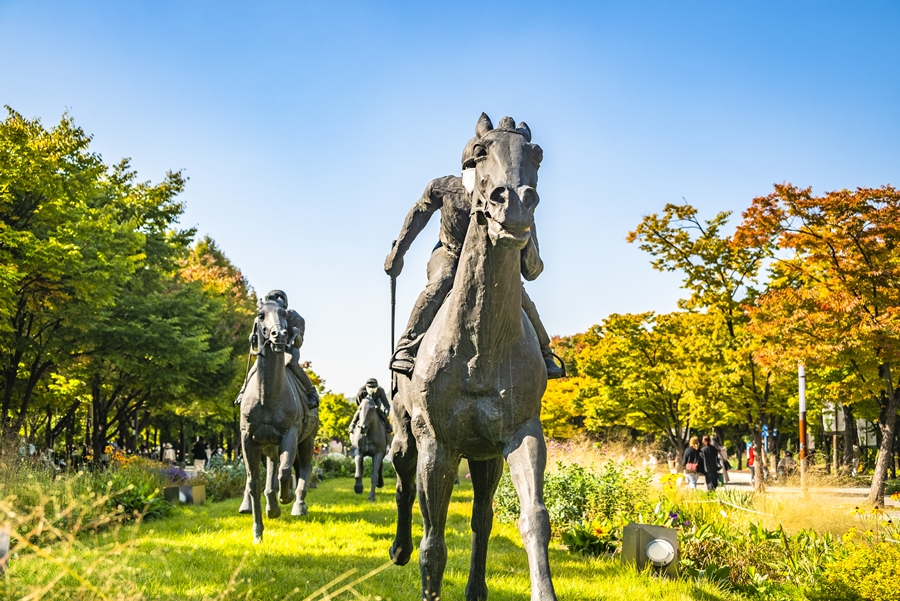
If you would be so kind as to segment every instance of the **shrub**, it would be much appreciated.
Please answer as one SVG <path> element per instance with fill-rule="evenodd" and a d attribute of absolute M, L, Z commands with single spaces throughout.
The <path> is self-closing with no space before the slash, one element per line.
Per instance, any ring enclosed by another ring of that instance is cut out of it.
<path fill-rule="evenodd" d="M 858 545 L 851 542 L 847 544 L 848 551 L 845 557 L 828 565 L 823 580 L 808 596 L 817 601 L 831 600 L 836 601 L 892 601 L 897 599 L 897 588 L 900 581 L 900 545 L 882 542 L 870 546 L 865 544 Z"/>
<path fill-rule="evenodd" d="M 353 459 L 344 455 L 337 453 L 331 453 L 318 459 L 314 465 L 314 469 L 321 470 L 321 479 L 352 476 L 355 472 L 355 467 Z"/>
<path fill-rule="evenodd" d="M 233 462 L 225 461 L 221 456 L 214 456 L 210 461 L 207 470 L 199 475 L 196 479 L 196 483 L 205 485 L 207 498 L 213 501 L 219 501 L 242 496 L 245 489 L 246 479 L 246 469 L 242 459 Z"/>
<path fill-rule="evenodd" d="M 396 477 L 396 471 L 392 463 L 386 459 L 382 463 L 382 474 L 383 478 L 387 478 Z M 363 463 L 363 478 L 370 478 L 372 474 L 373 464 L 372 458 L 366 456 Z M 351 476 L 355 475 L 355 463 L 352 470 Z"/>
<path fill-rule="evenodd" d="M 545 476 L 544 497 L 552 528 L 558 533 L 577 528 L 588 529 L 605 520 L 612 523 L 635 517 L 642 512 L 649 510 L 650 495 L 650 476 L 648 472 L 636 469 L 628 463 L 608 461 L 595 470 L 574 464 L 566 465 L 557 462 L 556 470 Z M 520 512 L 519 502 L 509 473 L 505 472 L 501 479 L 494 501 L 495 515 L 502 521 L 511 522 L 517 520 Z"/>
<path fill-rule="evenodd" d="M 152 467 L 138 463 L 134 463 L 113 469 L 106 486 L 106 491 L 110 498 L 110 503 L 117 510 L 121 512 L 125 519 L 132 519 L 142 515 L 145 520 L 168 516 L 172 507 L 163 499 L 162 490 L 164 483 L 162 477 L 158 470 Z"/>

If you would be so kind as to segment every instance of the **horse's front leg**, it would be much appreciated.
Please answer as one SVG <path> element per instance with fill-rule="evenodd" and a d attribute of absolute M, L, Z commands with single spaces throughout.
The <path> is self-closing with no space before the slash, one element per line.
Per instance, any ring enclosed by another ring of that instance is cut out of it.
<path fill-rule="evenodd" d="M 305 500 L 307 492 L 307 487 L 312 471 L 312 459 L 315 443 L 315 434 L 318 429 L 314 429 L 307 437 L 299 443 L 297 453 L 294 462 L 297 474 L 297 480 L 296 499 L 291 513 L 295 516 L 300 516 L 307 515 L 308 509 Z"/>
<path fill-rule="evenodd" d="M 417 473 L 419 502 L 423 520 L 423 536 L 420 546 L 420 567 L 423 599 L 431 601 L 441 598 L 442 581 L 447 561 L 447 551 L 445 541 L 445 528 L 450 499 L 454 486 L 454 473 L 458 470 L 459 458 L 432 438 L 418 441 L 420 454 Z"/>
<path fill-rule="evenodd" d="M 279 456 L 280 460 L 278 477 L 279 481 L 279 501 L 283 504 L 288 504 L 293 502 L 295 498 L 292 484 L 293 467 L 297 452 L 298 441 L 297 438 L 297 430 L 291 427 L 283 437 L 279 451 Z"/>
<path fill-rule="evenodd" d="M 251 512 L 253 516 L 253 524 L 254 544 L 262 541 L 264 526 L 263 528 L 260 494 L 259 467 L 261 452 L 259 445 L 252 441 L 248 432 L 242 432 L 242 444 L 245 467 L 248 475 L 246 488 L 249 496 Z"/>
<path fill-rule="evenodd" d="M 357 447 L 357 454 L 355 458 L 355 477 L 354 492 L 357 494 L 361 494 L 364 489 L 362 482 L 364 463 L 363 448 L 361 444 Z"/>
<path fill-rule="evenodd" d="M 373 457 L 373 466 L 371 481 L 371 488 L 368 500 L 374 502 L 376 497 L 375 489 L 379 485 L 379 481 L 381 466 L 385 454 L 383 450 L 377 453 Z"/>
<path fill-rule="evenodd" d="M 532 601 L 557 601 L 550 573 L 548 549 L 551 531 L 548 513 L 543 500 L 544 473 L 546 462 L 546 448 L 540 421 L 535 417 L 523 426 L 513 437 L 505 450 L 506 459 L 509 466 L 512 480 L 520 501 L 521 513 L 518 525 L 527 552 L 530 574 Z"/>
<path fill-rule="evenodd" d="M 279 473 L 278 466 L 273 456 L 277 456 L 273 446 L 265 449 L 267 470 L 265 495 L 266 501 L 267 517 L 274 519 L 280 517 L 281 511 L 277 496 L 278 478 Z"/>
<path fill-rule="evenodd" d="M 407 564 L 411 556 L 413 543 L 411 530 L 413 505 L 416 495 L 416 475 L 418 454 L 416 441 L 411 431 L 409 414 L 395 412 L 395 434 L 392 444 L 392 461 L 397 474 L 396 490 L 397 524 L 395 539 L 389 551 L 390 558 L 396 564 L 402 566 Z"/>
<path fill-rule="evenodd" d="M 465 592 L 467 601 L 483 601 L 487 599 L 486 564 L 488 542 L 492 528 L 493 514 L 492 501 L 503 471 L 503 457 L 488 460 L 468 462 L 473 486 L 474 498 L 471 522 L 472 536 L 470 572 Z"/>

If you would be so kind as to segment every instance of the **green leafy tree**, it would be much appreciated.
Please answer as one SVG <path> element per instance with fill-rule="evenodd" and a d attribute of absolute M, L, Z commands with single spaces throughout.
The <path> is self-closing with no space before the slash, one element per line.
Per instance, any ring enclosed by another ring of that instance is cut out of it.
<path fill-rule="evenodd" d="M 100 311 L 111 305 L 120 289 L 140 263 L 144 236 L 139 230 L 141 195 L 133 194 L 126 162 L 109 169 L 89 148 L 90 138 L 66 116 L 53 129 L 46 130 L 38 120 L 28 120 L 7 107 L 7 117 L 0 125 L 0 309 L 0 434 L 19 431 L 27 416 L 36 390 L 53 368 L 66 362 Z M 181 187 L 181 177 L 171 173 L 160 188 Z"/>
<path fill-rule="evenodd" d="M 583 399 L 587 419 L 586 426 L 592 429 L 612 425 L 623 425 L 647 432 L 663 432 L 680 457 L 686 447 L 692 425 L 707 424 L 709 417 L 702 402 L 707 375 L 714 368 L 719 356 L 713 344 L 717 324 L 714 316 L 700 313 L 677 312 L 659 315 L 653 313 L 612 315 L 595 328 L 599 335 L 596 344 L 586 346 L 577 355 L 578 372 L 595 381 L 595 386 L 585 388 L 585 393 L 593 395 Z"/>
<path fill-rule="evenodd" d="M 776 390 L 772 387 L 779 374 L 773 366 L 760 362 L 757 357 L 761 341 L 748 328 L 748 311 L 754 304 L 764 286 L 762 282 L 763 259 L 768 256 L 767 249 L 756 246 L 736 243 L 724 232 L 730 213 L 721 211 L 714 218 L 704 221 L 699 218 L 696 209 L 688 204 L 680 205 L 667 204 L 661 214 L 647 215 L 627 239 L 640 244 L 640 248 L 653 255 L 652 266 L 661 271 L 678 271 L 684 275 L 684 286 L 691 294 L 679 303 L 683 309 L 704 311 L 722 320 L 724 335 L 717 341 L 721 356 L 720 369 L 710 374 L 707 402 L 711 410 L 719 414 L 721 423 L 743 423 L 752 433 L 756 444 L 761 448 L 762 426 L 768 424 L 770 434 L 774 432 L 778 417 L 788 413 L 786 389 Z M 756 462 L 757 486 L 763 483 L 761 462 Z"/>
<path fill-rule="evenodd" d="M 329 391 L 322 395 L 319 411 L 320 423 L 318 436 L 327 440 L 337 440 L 348 442 L 348 427 L 356 411 L 356 407 L 353 401 L 342 394 L 334 393 Z"/>

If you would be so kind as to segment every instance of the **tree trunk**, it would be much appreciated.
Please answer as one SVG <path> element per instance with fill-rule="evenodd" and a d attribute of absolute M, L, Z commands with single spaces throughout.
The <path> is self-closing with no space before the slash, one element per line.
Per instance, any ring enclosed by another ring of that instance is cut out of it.
<path fill-rule="evenodd" d="M 844 416 L 845 428 L 843 439 L 842 473 L 846 475 L 852 475 L 851 472 L 853 456 L 853 446 L 858 444 L 858 439 L 853 411 L 851 405 L 843 404 L 842 407 Z"/>
<path fill-rule="evenodd" d="M 877 507 L 883 507 L 886 481 L 889 463 L 892 462 L 892 451 L 894 440 L 899 397 L 893 386 L 890 364 L 884 364 L 884 374 L 888 399 L 886 410 L 884 414 L 884 421 L 880 424 L 882 437 L 869 496 L 868 501 Z"/>
<path fill-rule="evenodd" d="M 760 430 L 754 429 L 753 433 L 753 437 L 755 449 L 755 453 L 754 464 L 752 468 L 754 471 L 754 490 L 761 492 L 765 492 L 764 473 L 764 469 L 765 459 L 764 455 L 762 434 Z"/>

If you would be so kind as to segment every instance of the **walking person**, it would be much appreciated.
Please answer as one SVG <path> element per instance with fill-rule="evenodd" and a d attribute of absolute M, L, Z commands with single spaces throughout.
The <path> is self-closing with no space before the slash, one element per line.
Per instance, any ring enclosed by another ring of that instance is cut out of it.
<path fill-rule="evenodd" d="M 707 490 L 712 492 L 716 489 L 718 482 L 718 473 L 719 465 L 721 461 L 718 449 L 711 444 L 711 440 L 709 436 L 705 435 L 702 439 L 702 446 L 700 450 L 701 459 L 701 463 L 706 482 Z"/>
<path fill-rule="evenodd" d="M 175 451 L 171 444 L 172 443 L 165 443 L 165 447 L 163 452 L 162 459 L 163 463 L 171 466 L 175 464 L 177 460 Z"/>
<path fill-rule="evenodd" d="M 701 460 L 701 456 L 699 450 L 699 440 L 697 436 L 692 436 L 689 445 L 685 450 L 683 456 L 684 474 L 690 488 L 695 490 L 697 485 L 699 466 Z"/>
<path fill-rule="evenodd" d="M 731 468 L 731 465 L 728 459 L 727 449 L 721 444 L 716 436 L 713 436 L 710 443 L 718 450 L 721 463 L 721 467 L 718 471 L 717 480 L 718 480 L 718 484 L 723 486 L 731 481 L 728 473 Z"/>
<path fill-rule="evenodd" d="M 197 438 L 197 441 L 192 449 L 194 465 L 198 474 L 205 471 L 205 466 L 208 459 L 207 452 L 207 446 L 202 436 Z"/>

